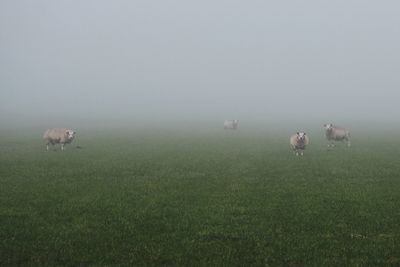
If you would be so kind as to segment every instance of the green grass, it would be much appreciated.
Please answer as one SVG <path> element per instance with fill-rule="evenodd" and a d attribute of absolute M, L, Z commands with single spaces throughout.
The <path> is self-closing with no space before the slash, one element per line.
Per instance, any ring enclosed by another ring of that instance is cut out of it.
<path fill-rule="evenodd" d="M 73 266 L 123 265 L 218 266 L 400 266 L 400 144 L 391 136 L 358 137 L 353 140 L 353 148 L 347 149 L 344 145 L 328 152 L 319 133 L 311 137 L 311 144 L 304 157 L 296 157 L 288 150 L 288 133 L 279 134 L 212 131 L 175 133 L 159 131 L 117 133 L 81 131 L 76 143 L 65 151 L 46 151 L 39 132 L 20 134 L 9 132 L 0 136 L 0 265 Z M 84 149 L 73 148 L 77 144 Z"/>

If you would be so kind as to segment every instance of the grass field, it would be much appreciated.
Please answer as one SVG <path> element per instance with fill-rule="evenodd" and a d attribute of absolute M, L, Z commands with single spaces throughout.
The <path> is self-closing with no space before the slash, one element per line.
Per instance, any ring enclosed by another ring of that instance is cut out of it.
<path fill-rule="evenodd" d="M 366 135 L 353 138 L 353 147 L 340 146 L 328 152 L 322 137 L 322 130 L 311 135 L 311 144 L 304 157 L 295 157 L 288 149 L 288 131 L 281 134 L 219 131 L 185 132 L 141 131 L 121 132 L 88 130 L 80 132 L 75 144 L 68 147 L 66 151 L 46 151 L 39 132 L 32 131 L 23 133 L 4 132 L 0 137 L 0 265 L 75 266 L 119 265 L 224 266 L 400 266 L 400 144 L 396 136 Z M 78 144 L 84 148 L 80 149 L 73 148 Z"/>

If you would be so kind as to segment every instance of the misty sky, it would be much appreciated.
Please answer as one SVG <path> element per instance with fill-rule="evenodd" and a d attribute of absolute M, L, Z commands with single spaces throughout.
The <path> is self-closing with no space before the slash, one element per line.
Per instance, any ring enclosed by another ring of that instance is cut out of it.
<path fill-rule="evenodd" d="M 152 0 L 140 1 L 83 1 L 59 0 L 37 1 L 1 0 L 0 5 L 0 113 L 17 115 L 69 114 L 73 116 L 105 116 L 202 117 L 231 118 L 289 116 L 300 113 L 339 118 L 348 116 L 361 117 L 397 117 L 400 111 L 400 52 L 400 1 L 355 1 L 349 0 L 327 1 L 220 1 L 216 0 L 190 1 Z"/>

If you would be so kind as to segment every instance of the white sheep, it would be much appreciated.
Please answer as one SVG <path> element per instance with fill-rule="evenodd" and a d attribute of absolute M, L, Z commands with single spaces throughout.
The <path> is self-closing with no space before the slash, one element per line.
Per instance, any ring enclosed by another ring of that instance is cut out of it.
<path fill-rule="evenodd" d="M 64 128 L 53 128 L 46 130 L 46 131 L 43 136 L 43 138 L 46 142 L 46 149 L 49 150 L 49 145 L 61 144 L 61 150 L 65 150 L 64 149 L 65 144 L 68 144 L 72 142 L 76 134 L 76 132 L 72 130 Z"/>
<path fill-rule="evenodd" d="M 238 122 L 240 121 L 236 120 L 225 120 L 224 123 L 224 129 L 231 129 L 236 130 L 238 127 Z"/>
<path fill-rule="evenodd" d="M 345 141 L 347 142 L 347 146 L 350 147 L 351 143 L 350 142 L 350 133 L 347 129 L 334 126 L 333 124 L 324 124 L 325 131 L 325 135 L 328 142 L 328 147 L 333 147 L 335 141 L 340 141 L 344 142 Z"/>
<path fill-rule="evenodd" d="M 304 151 L 306 147 L 309 143 L 309 138 L 307 134 L 303 132 L 298 132 L 290 137 L 290 145 L 294 152 L 297 157 L 300 154 L 302 156 L 304 155 Z"/>

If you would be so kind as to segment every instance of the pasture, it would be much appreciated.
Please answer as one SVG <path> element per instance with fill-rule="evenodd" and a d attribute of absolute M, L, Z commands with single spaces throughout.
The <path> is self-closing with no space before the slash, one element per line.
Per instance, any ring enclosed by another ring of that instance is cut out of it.
<path fill-rule="evenodd" d="M 400 266 L 400 143 L 395 135 L 375 134 L 353 135 L 352 146 L 349 150 L 344 144 L 328 151 L 321 132 L 310 133 L 311 143 L 303 157 L 295 157 L 289 149 L 289 131 L 283 133 L 238 131 L 209 130 L 199 131 L 144 131 L 78 130 L 77 140 L 63 152 L 59 150 L 46 152 L 40 131 L 24 132 L 3 131 L 0 136 L 0 265 L 73 266 L 126 265 L 208 266 Z"/>

